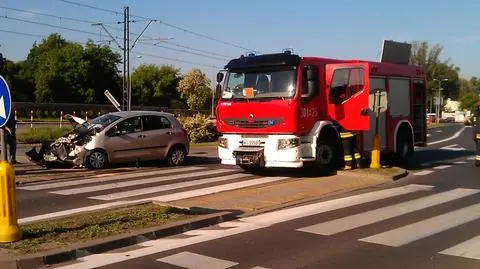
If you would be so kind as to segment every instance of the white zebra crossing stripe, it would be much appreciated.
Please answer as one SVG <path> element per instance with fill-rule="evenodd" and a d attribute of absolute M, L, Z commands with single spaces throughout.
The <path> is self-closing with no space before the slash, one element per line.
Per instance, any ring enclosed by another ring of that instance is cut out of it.
<path fill-rule="evenodd" d="M 451 201 L 475 194 L 480 192 L 480 190 L 459 188 L 449 191 L 440 193 L 398 204 L 381 208 L 334 220 L 298 229 L 299 231 L 323 235 L 331 235 L 357 228 L 413 212 L 433 206 Z"/>
<path fill-rule="evenodd" d="M 419 185 L 409 185 L 390 189 L 386 189 L 328 201 L 311 204 L 277 211 L 240 219 L 236 221 L 224 222 L 220 226 L 226 229 L 214 229 L 197 236 L 190 237 L 168 238 L 164 238 L 148 241 L 138 244 L 139 248 L 123 252 L 96 254 L 79 258 L 77 263 L 60 267 L 72 269 L 95 268 L 151 255 L 158 253 L 222 238 L 257 230 L 268 227 L 272 225 L 289 221 L 355 205 L 415 192 L 432 190 L 433 186 Z"/>
<path fill-rule="evenodd" d="M 452 167 L 451 165 L 442 165 L 440 166 L 434 167 L 434 169 L 439 170 L 441 170 Z"/>
<path fill-rule="evenodd" d="M 263 184 L 265 184 L 282 180 L 288 179 L 288 177 L 265 177 L 263 178 L 259 178 L 251 180 L 233 183 L 221 185 L 205 188 L 182 192 L 159 196 L 152 198 L 152 201 L 163 202 L 168 202 L 172 201 L 185 199 L 211 194 L 248 187 Z"/>
<path fill-rule="evenodd" d="M 431 218 L 418 222 L 399 228 L 365 238 L 360 239 L 360 241 L 374 243 L 388 246 L 397 247 L 407 244 L 444 231 L 463 224 L 480 218 L 480 204 L 477 204 L 470 206 Z"/>
<path fill-rule="evenodd" d="M 376 191 L 327 201 L 315 204 L 307 205 L 283 210 L 266 214 L 244 218 L 243 221 L 264 225 L 270 225 L 291 220 L 336 210 L 357 205 L 379 200 L 416 192 L 421 191 L 426 191 L 431 190 L 434 186 L 410 184 L 406 186 Z"/>
<path fill-rule="evenodd" d="M 169 174 L 174 173 L 185 172 L 189 172 L 198 170 L 207 169 L 204 167 L 188 167 L 184 168 L 178 168 L 144 172 L 138 173 L 133 173 L 121 174 L 112 176 L 97 178 L 80 179 L 74 180 L 43 184 L 27 186 L 22 187 L 18 187 L 18 189 L 34 191 L 39 190 L 53 189 L 58 188 L 90 184 L 112 181 L 117 180 L 122 180 L 141 177 L 153 176 Z"/>
<path fill-rule="evenodd" d="M 129 191 L 120 192 L 109 194 L 90 197 L 88 198 L 92 199 L 108 201 L 118 199 L 126 198 L 130 197 L 137 196 L 159 192 L 173 190 L 182 188 L 189 187 L 218 182 L 230 180 L 244 178 L 252 175 L 246 174 L 232 174 L 234 175 L 229 175 L 218 177 L 202 179 L 190 181 L 171 184 L 153 187 L 147 188 L 138 189 Z"/>
<path fill-rule="evenodd" d="M 435 171 L 429 170 L 425 170 L 423 171 L 418 172 L 412 174 L 415 176 L 422 176 L 430 174 L 434 172 Z"/>
<path fill-rule="evenodd" d="M 476 236 L 476 237 L 459 244 L 452 247 L 439 252 L 441 254 L 460 257 L 473 259 L 480 260 L 480 236 Z"/>
<path fill-rule="evenodd" d="M 160 177 L 141 179 L 134 180 L 128 181 L 122 181 L 122 182 L 91 186 L 79 188 L 68 189 L 57 191 L 50 192 L 50 193 L 64 195 L 72 195 L 86 193 L 119 188 L 126 187 L 162 182 L 167 181 L 192 177 L 208 176 L 218 174 L 230 172 L 235 171 L 230 169 L 218 169 L 214 170 L 210 170 L 190 173 L 184 174 L 178 174 Z"/>
<path fill-rule="evenodd" d="M 229 261 L 206 256 L 197 254 L 189 252 L 183 252 L 166 257 L 157 260 L 157 261 L 173 265 L 184 268 L 191 269 L 224 269 L 232 267 L 239 264 L 236 262 Z"/>

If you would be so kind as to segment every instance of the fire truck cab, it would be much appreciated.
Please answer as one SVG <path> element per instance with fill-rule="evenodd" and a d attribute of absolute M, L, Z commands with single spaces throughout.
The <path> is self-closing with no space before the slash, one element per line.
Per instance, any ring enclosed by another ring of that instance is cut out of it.
<path fill-rule="evenodd" d="M 220 134 L 218 151 L 222 164 L 238 165 L 246 169 L 254 169 L 262 167 L 292 167 L 316 166 L 319 170 L 330 171 L 338 169 L 343 159 L 340 132 L 351 131 L 358 133 L 357 140 L 363 157 L 372 150 L 372 139 L 377 125 L 381 140 L 381 151 L 396 153 L 401 159 L 406 160 L 413 154 L 415 145 L 422 146 L 426 144 L 425 90 L 426 84 L 424 71 L 417 66 L 356 60 L 342 60 L 313 57 L 301 57 L 287 51 L 283 53 L 274 54 L 242 56 L 229 62 L 225 67 L 226 72 L 217 74 L 217 89 L 216 126 Z"/>

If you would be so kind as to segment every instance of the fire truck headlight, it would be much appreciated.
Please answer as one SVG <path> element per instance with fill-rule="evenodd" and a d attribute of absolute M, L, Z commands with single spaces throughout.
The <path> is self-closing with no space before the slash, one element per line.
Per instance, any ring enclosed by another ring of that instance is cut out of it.
<path fill-rule="evenodd" d="M 300 143 L 300 139 L 298 138 L 293 138 L 289 139 L 279 139 L 278 142 L 278 148 L 279 150 L 293 148 L 298 147 Z"/>
<path fill-rule="evenodd" d="M 224 148 L 228 148 L 228 139 L 223 137 L 220 137 L 218 140 L 218 146 Z"/>

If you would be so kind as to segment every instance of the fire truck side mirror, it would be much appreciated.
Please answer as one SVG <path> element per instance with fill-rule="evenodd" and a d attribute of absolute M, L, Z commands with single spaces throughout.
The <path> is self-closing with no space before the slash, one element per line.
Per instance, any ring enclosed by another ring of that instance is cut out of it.
<path fill-rule="evenodd" d="M 304 70 L 305 73 L 306 71 L 306 76 L 304 76 L 304 79 L 306 79 L 307 92 L 302 94 L 303 99 L 304 98 L 311 98 L 315 96 L 318 92 L 319 90 L 318 67 L 316 66 L 306 66 Z"/>
<path fill-rule="evenodd" d="M 215 99 L 218 100 L 221 96 L 222 87 L 220 83 L 219 82 L 216 86 L 215 93 Z"/>
<path fill-rule="evenodd" d="M 218 72 L 216 78 L 217 83 L 221 83 L 224 77 L 224 73 L 220 72 Z"/>

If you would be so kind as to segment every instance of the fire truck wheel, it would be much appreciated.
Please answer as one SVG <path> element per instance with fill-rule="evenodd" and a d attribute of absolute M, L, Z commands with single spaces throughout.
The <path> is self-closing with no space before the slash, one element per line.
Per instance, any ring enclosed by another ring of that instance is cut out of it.
<path fill-rule="evenodd" d="M 333 136 L 328 136 L 319 139 L 317 143 L 316 156 L 317 154 L 316 162 L 320 172 L 329 174 L 339 168 L 340 164 L 340 157 L 341 153 L 339 149 L 340 149 L 340 142 Z"/>
<path fill-rule="evenodd" d="M 396 151 L 396 155 L 401 162 L 405 162 L 409 160 L 412 157 L 414 148 L 413 143 L 411 136 L 408 132 L 405 131 L 398 134 L 397 140 Z"/>

